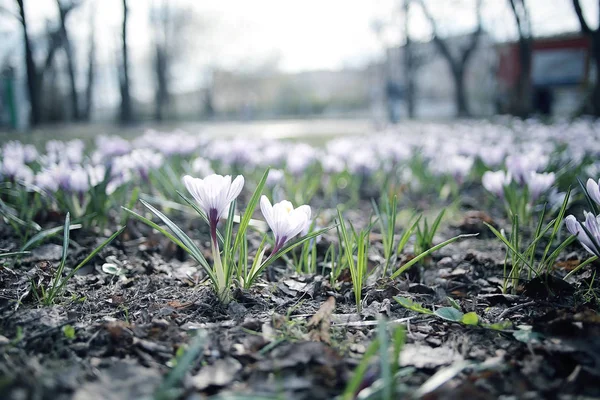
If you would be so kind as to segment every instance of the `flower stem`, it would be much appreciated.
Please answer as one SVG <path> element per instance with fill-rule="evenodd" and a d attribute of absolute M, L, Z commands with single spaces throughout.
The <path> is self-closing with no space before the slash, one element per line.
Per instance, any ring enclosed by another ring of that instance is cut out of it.
<path fill-rule="evenodd" d="M 213 269 L 216 277 L 215 288 L 219 299 L 222 303 L 227 304 L 230 300 L 230 296 L 229 289 L 222 262 L 220 254 L 216 232 L 216 222 L 210 224 L 211 244 L 211 248 L 214 262 Z"/>

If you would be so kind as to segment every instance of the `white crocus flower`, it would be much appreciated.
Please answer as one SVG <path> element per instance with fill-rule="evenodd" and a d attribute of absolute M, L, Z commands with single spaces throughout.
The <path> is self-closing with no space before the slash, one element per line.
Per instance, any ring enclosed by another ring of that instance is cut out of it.
<path fill-rule="evenodd" d="M 229 299 L 228 277 L 226 274 L 226 269 L 222 263 L 217 237 L 217 225 L 221 217 L 229 210 L 230 204 L 240 193 L 244 184 L 244 180 L 243 176 L 239 175 L 232 181 L 230 175 L 224 176 L 213 174 L 203 179 L 195 178 L 188 175 L 183 177 L 183 181 L 187 189 L 192 195 L 208 218 L 211 238 L 211 247 L 214 263 L 214 268 L 216 279 L 217 292 L 220 299 L 227 303 Z"/>
<path fill-rule="evenodd" d="M 568 230 L 571 234 L 576 235 L 578 240 L 585 249 L 592 254 L 600 257 L 600 249 L 597 244 L 600 242 L 600 216 L 596 217 L 591 213 L 585 211 L 585 221 L 582 223 L 578 221 L 573 215 L 570 215 L 565 218 L 565 223 Z"/>
<path fill-rule="evenodd" d="M 590 198 L 595 202 L 600 205 L 600 180 L 597 182 L 590 178 L 587 182 L 586 186 L 587 192 Z"/>
<path fill-rule="evenodd" d="M 212 227 L 216 229 L 216 225 L 222 216 L 228 211 L 230 203 L 239 195 L 244 184 L 244 177 L 240 175 L 235 178 L 232 183 L 231 176 L 224 176 L 213 174 L 203 179 L 198 178 L 194 178 L 188 175 L 183 177 L 183 181 L 187 189 L 198 203 L 200 207 L 206 214 Z"/>
<path fill-rule="evenodd" d="M 504 188 L 510 184 L 512 179 L 511 174 L 501 170 L 498 171 L 487 171 L 483 174 L 482 179 L 482 184 L 485 189 L 499 197 L 502 198 L 504 197 Z"/>
<path fill-rule="evenodd" d="M 535 201 L 542 193 L 546 191 L 554 184 L 555 180 L 555 173 L 538 173 L 532 170 L 526 177 L 525 181 L 528 187 L 529 192 L 531 201 Z"/>
<path fill-rule="evenodd" d="M 286 242 L 306 229 L 310 222 L 311 214 L 311 208 L 307 205 L 298 206 L 295 210 L 292 203 L 286 200 L 280 202 L 272 205 L 267 197 L 263 195 L 260 201 L 261 210 L 266 221 L 273 232 L 275 239 L 275 246 L 272 253 L 275 253 L 281 249 Z"/>

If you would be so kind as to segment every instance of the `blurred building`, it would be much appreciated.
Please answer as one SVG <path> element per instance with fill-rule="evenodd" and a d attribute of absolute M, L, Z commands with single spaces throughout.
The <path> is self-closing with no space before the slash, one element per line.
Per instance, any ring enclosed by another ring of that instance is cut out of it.
<path fill-rule="evenodd" d="M 552 37 L 534 38 L 532 45 L 532 57 L 531 82 L 533 87 L 532 102 L 534 111 L 542 114 L 565 115 L 573 115 L 581 105 L 581 99 L 585 97 L 590 74 L 590 66 L 589 41 L 587 37 L 572 33 Z M 498 45 L 498 100 L 500 112 L 506 112 L 510 101 L 510 97 L 515 93 L 520 71 L 519 50 L 517 42 L 511 42 Z"/>

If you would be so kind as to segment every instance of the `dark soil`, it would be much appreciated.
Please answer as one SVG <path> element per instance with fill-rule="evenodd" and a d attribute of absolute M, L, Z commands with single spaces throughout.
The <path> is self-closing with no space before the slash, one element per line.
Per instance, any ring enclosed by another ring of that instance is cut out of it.
<path fill-rule="evenodd" d="M 327 276 L 293 274 L 282 262 L 269 269 L 252 291 L 235 290 L 233 302 L 223 307 L 203 282 L 203 275 L 193 262 L 164 239 L 130 220 L 127 231 L 70 281 L 64 294 L 50 307 L 40 306 L 31 284 L 48 285 L 60 257 L 60 245 L 46 242 L 18 262 L 9 262 L 0 271 L 0 399 L 128 399 L 151 398 L 166 382 L 165 378 L 183 352 L 199 345 L 199 353 L 182 380 L 175 384 L 174 398 L 197 399 L 216 394 L 249 394 L 246 398 L 331 399 L 342 392 L 376 332 L 378 318 L 405 324 L 407 341 L 401 355 L 403 393 L 429 399 L 493 399 L 600 398 L 600 317 L 590 284 L 598 265 L 592 265 L 567 283 L 554 278 L 520 282 L 516 295 L 500 294 L 504 263 L 504 249 L 498 240 L 485 235 L 461 240 L 437 252 L 424 266 L 417 266 L 397 280 L 367 281 L 362 312 L 358 316 L 348 275 L 344 274 L 333 289 Z M 409 298 L 430 309 L 449 306 L 448 296 L 457 301 L 464 312 L 476 312 L 482 322 L 490 324 L 506 321 L 501 330 L 460 324 L 405 309 L 394 300 L 394 295 Z M 81 248 L 71 248 L 69 266 L 81 261 L 103 238 L 98 233 L 75 231 L 72 238 Z M 480 222 L 490 216 L 470 210 L 465 220 L 446 227 L 439 234 L 441 241 L 462 231 L 488 231 Z M 336 299 L 327 336 L 321 334 L 308 321 L 330 297 Z M 575 243 L 552 272 L 558 279 L 588 256 Z M 2 227 L 1 248 L 14 251 L 19 244 L 7 227 Z M 374 268 L 382 259 L 381 244 L 374 233 L 370 257 Z M 362 386 L 368 387 L 380 376 L 376 361 L 366 373 Z M 422 387 L 435 373 L 444 369 L 449 375 L 437 385 Z M 121 268 L 122 275 L 109 274 L 101 268 L 108 261 Z M 321 259 L 328 242 L 338 239 L 330 231 L 318 246 Z"/>

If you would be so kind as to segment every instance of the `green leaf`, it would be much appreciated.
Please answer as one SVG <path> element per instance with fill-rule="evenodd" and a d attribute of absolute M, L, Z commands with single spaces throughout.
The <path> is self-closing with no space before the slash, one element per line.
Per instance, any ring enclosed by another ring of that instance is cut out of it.
<path fill-rule="evenodd" d="M 513 325 L 511 321 L 507 320 L 491 324 L 480 324 L 485 328 L 500 331 L 504 331 L 508 329 L 511 329 Z"/>
<path fill-rule="evenodd" d="M 62 331 L 64 335 L 67 339 L 71 340 L 75 338 L 75 330 L 73 326 L 71 325 L 65 325 L 64 327 L 63 325 Z"/>
<path fill-rule="evenodd" d="M 461 320 L 462 323 L 466 325 L 471 325 L 475 326 L 478 325 L 479 319 L 478 315 L 474 312 L 470 312 L 465 314 L 464 314 Z"/>
<path fill-rule="evenodd" d="M 519 341 L 526 343 L 531 343 L 540 342 L 544 336 L 540 333 L 533 331 L 530 326 L 524 326 L 519 328 L 519 330 L 513 332 L 513 337 Z"/>
<path fill-rule="evenodd" d="M 450 321 L 457 322 L 461 322 L 464 314 L 460 311 L 452 307 L 444 307 L 434 311 L 434 314 L 443 319 Z"/>
<path fill-rule="evenodd" d="M 455 300 L 450 297 L 447 297 L 447 299 L 451 306 L 456 309 L 460 311 L 461 309 L 460 304 Z"/>
<path fill-rule="evenodd" d="M 419 304 L 414 302 L 412 299 L 404 298 L 406 297 L 397 296 L 393 298 L 402 306 L 413 311 L 415 311 L 424 314 L 434 314 L 433 311 L 429 310 L 430 309 L 425 308 Z"/>

